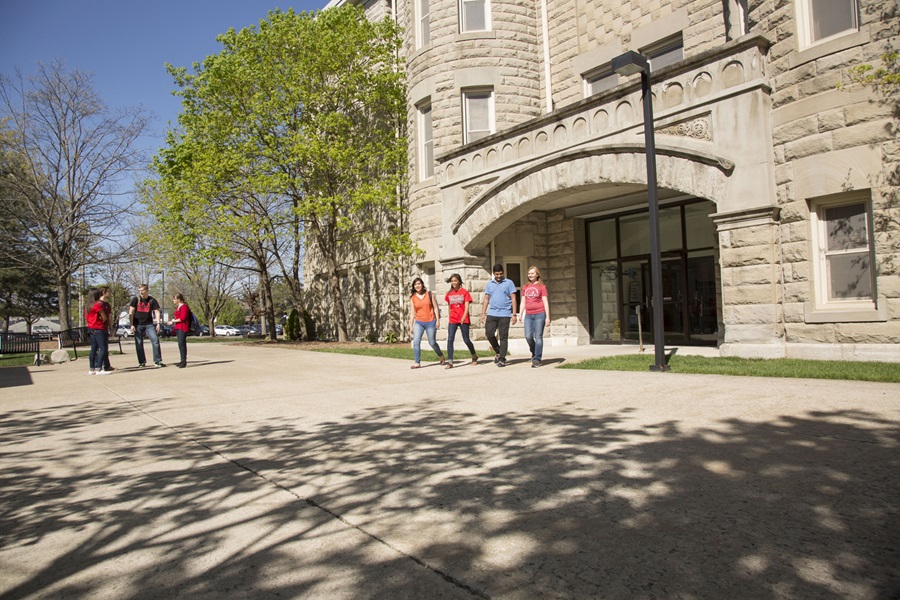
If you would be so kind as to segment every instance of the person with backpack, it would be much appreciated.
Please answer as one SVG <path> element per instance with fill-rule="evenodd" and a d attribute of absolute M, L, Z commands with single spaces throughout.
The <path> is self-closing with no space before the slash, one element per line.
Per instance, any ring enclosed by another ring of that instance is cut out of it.
<path fill-rule="evenodd" d="M 178 346 L 180 355 L 180 362 L 174 365 L 179 368 L 185 368 L 187 355 L 186 339 L 193 320 L 192 314 L 181 293 L 178 293 L 173 296 L 173 301 L 176 307 L 173 318 L 168 324 L 173 327 L 176 333 Z"/>
<path fill-rule="evenodd" d="M 410 368 L 415 369 L 421 368 L 421 340 L 423 333 L 427 334 L 428 343 L 440 359 L 440 364 L 445 364 L 445 359 L 436 340 L 436 329 L 440 327 L 439 308 L 434 295 L 428 291 L 421 277 L 416 277 L 413 281 L 410 299 L 410 331 L 413 337 L 414 363 Z"/>

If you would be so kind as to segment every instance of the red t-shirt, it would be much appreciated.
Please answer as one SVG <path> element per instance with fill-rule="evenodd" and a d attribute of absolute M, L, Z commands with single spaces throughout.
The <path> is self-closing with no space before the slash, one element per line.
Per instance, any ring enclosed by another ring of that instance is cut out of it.
<path fill-rule="evenodd" d="M 106 328 L 106 324 L 100 315 L 105 315 L 103 303 L 98 301 L 86 312 L 86 317 L 87 327 L 91 329 L 102 330 Z"/>
<path fill-rule="evenodd" d="M 471 295 L 466 289 L 461 287 L 460 289 L 456 290 L 451 289 L 445 296 L 445 301 L 449 306 L 449 323 L 459 324 L 463 323 L 470 324 L 470 314 L 466 314 L 465 321 L 462 320 L 466 302 L 471 303 L 472 299 Z"/>
<path fill-rule="evenodd" d="M 527 284 L 522 287 L 522 295 L 525 300 L 525 308 L 526 314 L 539 314 L 545 312 L 544 306 L 542 298 L 547 296 L 547 292 L 546 287 L 542 284 L 538 283 L 536 284 Z"/>
<path fill-rule="evenodd" d="M 190 324 L 189 320 L 190 312 L 188 305 L 184 303 L 175 309 L 174 318 L 179 322 L 174 323 L 174 329 L 186 332 L 188 332 Z"/>

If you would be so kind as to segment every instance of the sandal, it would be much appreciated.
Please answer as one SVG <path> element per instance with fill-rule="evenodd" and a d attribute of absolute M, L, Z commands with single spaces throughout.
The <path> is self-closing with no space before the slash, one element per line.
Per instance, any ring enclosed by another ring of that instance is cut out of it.
<path fill-rule="evenodd" d="M 417 369 L 421 368 L 421 365 L 417 363 L 409 367 L 412 369 Z"/>
<path fill-rule="evenodd" d="M 478 356 L 477 354 L 473 354 L 472 357 L 472 363 L 470 364 L 477 365 L 478 363 Z"/>
<path fill-rule="evenodd" d="M 440 359 L 440 364 L 443 365 L 444 365 L 446 361 L 444 356 L 441 356 Z"/>
<path fill-rule="evenodd" d="M 449 369 L 453 368 L 453 363 L 451 362 L 447 362 L 445 366 L 445 369 Z"/>

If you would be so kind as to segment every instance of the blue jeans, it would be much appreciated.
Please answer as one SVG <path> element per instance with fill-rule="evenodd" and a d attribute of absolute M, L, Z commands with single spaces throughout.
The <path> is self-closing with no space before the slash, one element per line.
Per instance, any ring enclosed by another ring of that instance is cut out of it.
<path fill-rule="evenodd" d="M 546 320 L 546 313 L 542 313 L 535 314 L 526 314 L 524 320 L 524 335 L 531 351 L 533 360 L 538 361 L 542 361 L 543 336 Z"/>
<path fill-rule="evenodd" d="M 107 359 L 108 347 L 108 332 L 104 329 L 89 329 L 91 345 L 89 356 L 89 369 L 94 370 L 102 370 Z"/>
<path fill-rule="evenodd" d="M 474 346 L 471 341 L 469 335 L 470 324 L 464 323 L 448 323 L 448 329 L 447 350 L 448 360 L 452 361 L 454 353 L 454 341 L 457 329 L 461 331 L 463 340 L 471 354 L 473 357 L 476 353 Z"/>
<path fill-rule="evenodd" d="M 156 326 L 152 324 L 146 325 L 139 325 L 135 327 L 135 339 L 137 356 L 139 364 L 146 364 L 146 360 L 143 343 L 145 334 L 149 338 L 152 347 L 154 363 L 162 363 L 160 346 L 157 332 L 156 331 Z"/>
<path fill-rule="evenodd" d="M 424 322 L 416 320 L 414 324 L 413 338 L 414 358 L 415 363 L 420 363 L 421 355 L 421 338 L 424 331 L 427 334 L 428 342 L 431 347 L 439 357 L 444 357 L 436 341 L 436 321 Z"/>

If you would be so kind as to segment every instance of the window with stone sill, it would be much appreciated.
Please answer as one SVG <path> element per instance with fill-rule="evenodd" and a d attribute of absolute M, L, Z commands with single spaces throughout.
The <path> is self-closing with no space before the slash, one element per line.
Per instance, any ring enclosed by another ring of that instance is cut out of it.
<path fill-rule="evenodd" d="M 490 30 L 491 26 L 490 21 L 490 4 L 489 0 L 459 0 L 460 28 L 461 33 Z"/>
<path fill-rule="evenodd" d="M 463 90 L 462 96 L 464 144 L 471 143 L 494 133 L 494 115 L 493 90 L 489 88 Z"/>
<path fill-rule="evenodd" d="M 870 193 L 866 190 L 819 198 L 810 202 L 810 212 L 814 255 L 815 309 L 830 311 L 854 311 L 875 309 L 876 292 L 875 265 Z"/>
<path fill-rule="evenodd" d="M 433 110 L 429 99 L 417 106 L 418 112 L 418 144 L 419 180 L 422 181 L 431 177 L 434 175 L 434 157 L 432 111 Z"/>
<path fill-rule="evenodd" d="M 585 91 L 585 98 L 590 97 L 599 93 L 613 88 L 618 85 L 618 75 L 612 71 L 610 65 L 605 66 L 590 72 L 584 75 Z"/>
<path fill-rule="evenodd" d="M 656 72 L 665 67 L 680 61 L 684 59 L 684 47 L 682 33 L 668 37 L 640 50 L 649 59 L 652 72 Z"/>
<path fill-rule="evenodd" d="M 799 47 L 803 49 L 844 35 L 858 31 L 858 0 L 797 0 L 797 20 Z"/>

